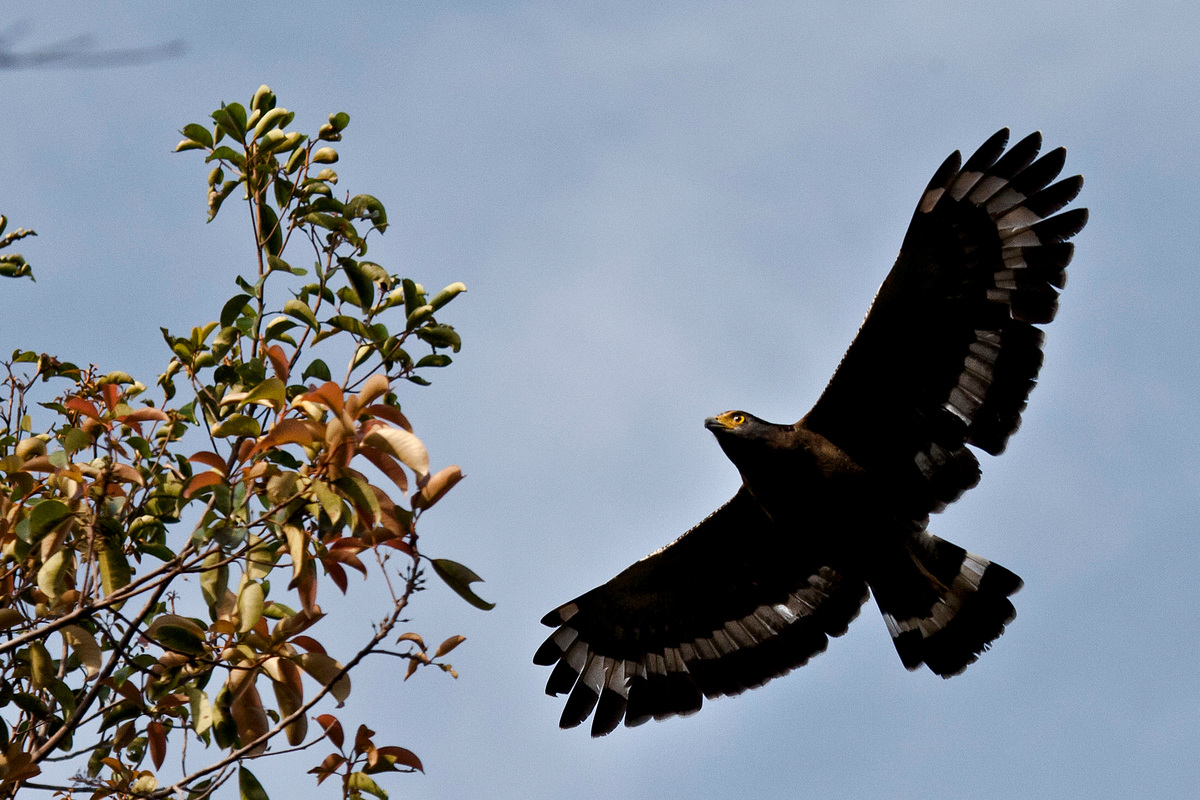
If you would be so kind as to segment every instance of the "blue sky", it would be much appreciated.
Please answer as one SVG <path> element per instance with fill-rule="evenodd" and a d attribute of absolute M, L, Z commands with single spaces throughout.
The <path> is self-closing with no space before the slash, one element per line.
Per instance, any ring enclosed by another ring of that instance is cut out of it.
<path fill-rule="evenodd" d="M 1187 796 L 1200 776 L 1200 624 L 1194 611 L 1199 476 L 1197 340 L 1200 89 L 1196 6 L 1184 3 L 713 3 L 213 4 L 61 3 L 53 15 L 5 2 L 3 15 L 31 26 L 17 50 L 86 32 L 110 48 L 186 40 L 183 58 L 132 68 L 0 72 L 6 118 L 0 212 L 40 235 L 21 244 L 39 282 L 5 282 L 0 352 L 23 346 L 134 373 L 150 384 L 168 357 L 157 327 L 182 330 L 216 317 L 237 273 L 252 270 L 244 220 L 229 212 L 206 227 L 202 159 L 172 152 L 180 127 L 269 83 L 302 130 L 314 130 L 332 110 L 351 114 L 339 170 L 344 188 L 381 197 L 393 226 L 371 249 L 377 261 L 430 287 L 461 280 L 470 288 L 451 308 L 466 345 L 452 368 L 404 402 L 435 463 L 460 463 L 469 476 L 422 523 L 427 552 L 465 562 L 487 579 L 478 592 L 499 606 L 485 615 L 438 587 L 419 596 L 412 626 L 434 641 L 462 632 L 457 682 L 429 671 L 402 685 L 396 665 L 380 659 L 358 673 L 347 712 L 423 758 L 428 774 L 389 781 L 393 796 L 766 798 Z M 965 674 L 951 680 L 903 670 L 873 603 L 831 648 L 800 671 L 740 697 L 708 703 L 700 714 L 589 740 L 585 730 L 557 731 L 561 703 L 542 694 L 547 671 L 529 663 L 545 632 L 537 618 L 682 533 L 734 493 L 739 478 L 702 425 L 705 415 L 736 406 L 776 422 L 798 419 L 821 392 L 890 266 L 922 187 L 949 151 L 969 151 L 1003 125 L 1068 147 L 1068 173 L 1087 177 L 1080 203 L 1091 208 L 1023 426 L 1001 458 L 983 457 L 984 481 L 930 524 L 934 532 L 1009 567 L 1026 579 L 1009 632 Z M 277 796 L 313 789 L 306 756 L 252 767 Z M 369 604 L 370 587 L 352 584 L 350 615 Z"/>

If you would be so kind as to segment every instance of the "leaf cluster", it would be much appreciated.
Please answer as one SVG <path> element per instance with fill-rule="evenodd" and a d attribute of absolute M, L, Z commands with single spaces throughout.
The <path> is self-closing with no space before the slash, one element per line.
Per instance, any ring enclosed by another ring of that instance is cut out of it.
<path fill-rule="evenodd" d="M 414 753 L 393 745 L 376 746 L 364 725 L 348 749 L 333 714 L 307 715 L 330 694 L 340 707 L 351 691 L 350 671 L 370 654 L 408 659 L 408 673 L 430 664 L 458 677 L 442 658 L 463 640 L 452 635 L 429 657 L 418 634 L 402 633 L 403 653 L 384 649 L 411 599 L 424 586 L 425 566 L 476 607 L 492 608 L 469 588 L 479 577 L 454 560 L 426 558 L 419 547 L 416 523 L 464 477 L 456 465 L 432 470 L 428 452 L 401 407 L 399 386 L 428 385 L 428 370 L 447 366 L 463 344 L 455 329 L 437 318 L 465 287 L 457 282 L 434 294 L 366 259 L 368 237 L 386 231 L 386 209 L 371 195 L 334 197 L 336 150 L 350 117 L 334 113 L 313 138 L 287 130 L 294 118 L 264 85 L 246 108 L 234 102 L 212 112 L 212 125 L 188 124 L 177 150 L 206 153 L 210 221 L 237 187 L 242 187 L 254 237 L 254 267 L 214 320 L 179 335 L 161 330 L 171 355 L 156 384 L 162 400 L 127 373 L 77 367 L 47 355 L 19 349 L 4 363 L 0 414 L 0 797 L 32 785 L 48 761 L 83 762 L 69 789 L 88 788 L 94 797 L 208 796 L 236 771 L 243 796 L 267 796 L 243 762 L 328 741 L 338 749 L 314 771 L 319 781 L 340 773 L 343 796 L 386 795 L 370 775 L 422 768 Z M 390 597 L 357 650 L 338 657 L 317 638 L 326 615 L 317 600 L 330 587 L 349 592 L 348 570 L 385 582 Z M 220 754 L 202 768 L 187 766 L 188 739 Z M 28 265 L 18 256 L 0 262 L 0 275 L 29 275 Z M 289 264 L 290 252 L 306 253 L 312 271 Z M 57 394 L 39 403 L 33 397 L 52 378 Z M 347 366 L 337 381 L 326 362 L 340 356 Z M 19 230 L 0 239 L 0 249 L 30 232 Z M 172 751 L 181 755 L 177 772 L 164 767 Z"/>

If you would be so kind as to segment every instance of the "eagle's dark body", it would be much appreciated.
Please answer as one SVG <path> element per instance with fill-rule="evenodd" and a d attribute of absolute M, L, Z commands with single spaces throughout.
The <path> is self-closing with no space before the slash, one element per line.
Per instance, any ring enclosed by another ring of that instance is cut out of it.
<path fill-rule="evenodd" d="M 962 166 L 957 152 L 941 165 L 922 196 L 898 257 L 852 345 L 816 406 L 794 425 L 775 425 L 739 411 L 726 412 L 705 422 L 744 480 L 734 498 L 672 544 L 639 561 L 607 583 L 552 611 L 542 621 L 556 630 L 536 653 L 535 663 L 555 666 L 546 687 L 550 695 L 570 692 L 560 724 L 576 726 L 594 712 L 592 735 L 608 734 L 624 717 L 626 725 L 699 710 L 703 698 L 739 693 L 802 665 L 846 629 L 872 590 L 906 668 L 921 664 L 948 678 L 975 661 L 1016 615 L 1009 598 L 1022 584 L 1014 573 L 926 532 L 927 518 L 979 482 L 979 464 L 967 444 L 998 455 L 1017 426 L 1042 362 L 1040 324 L 1052 321 L 1073 247 L 1066 241 L 1086 224 L 1085 208 L 1052 216 L 1077 196 L 1083 181 L 1078 175 L 1050 185 L 1064 164 L 1062 148 L 1035 160 L 1042 139 L 1035 133 L 1008 149 L 1005 129 L 992 137 Z"/>

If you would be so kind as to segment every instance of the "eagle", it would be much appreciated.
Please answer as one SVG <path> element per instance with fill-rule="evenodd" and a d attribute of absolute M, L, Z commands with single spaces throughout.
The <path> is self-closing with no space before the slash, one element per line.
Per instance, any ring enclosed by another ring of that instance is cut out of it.
<path fill-rule="evenodd" d="M 573 728 L 592 716 L 591 735 L 700 710 L 704 699 L 741 693 L 801 666 L 845 631 L 872 592 L 903 665 L 911 671 L 923 665 L 944 678 L 959 674 L 997 639 L 1016 615 L 1010 598 L 1023 584 L 1014 572 L 927 532 L 929 515 L 940 511 L 980 481 L 980 466 L 972 447 L 998 456 L 1017 427 L 1043 361 L 1041 325 L 1053 321 L 1073 250 L 1070 240 L 1087 222 L 1087 209 L 1060 211 L 1079 195 L 1082 176 L 1056 180 L 1066 161 L 1063 147 L 1039 156 L 1042 135 L 1034 132 L 1008 149 L 1008 128 L 991 136 L 964 164 L 957 150 L 942 163 L 921 195 L 895 263 L 880 288 L 860 329 L 816 405 L 795 424 L 773 424 L 742 410 L 727 411 L 704 421 L 743 479 L 734 497 L 676 541 L 640 560 L 606 583 L 552 610 L 541 622 L 555 629 L 535 653 L 534 664 L 553 667 L 545 691 L 552 696 L 567 694 L 560 727 Z"/>

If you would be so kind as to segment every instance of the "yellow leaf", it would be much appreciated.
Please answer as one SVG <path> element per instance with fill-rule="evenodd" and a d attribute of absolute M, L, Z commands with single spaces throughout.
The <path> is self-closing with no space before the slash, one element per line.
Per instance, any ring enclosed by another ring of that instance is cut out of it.
<path fill-rule="evenodd" d="M 452 465 L 441 470 L 429 478 L 428 482 L 415 494 L 412 501 L 414 509 L 431 507 L 437 502 L 455 485 L 464 477 L 460 467 Z"/>
<path fill-rule="evenodd" d="M 389 454 L 412 469 L 417 476 L 420 485 L 428 478 L 429 466 L 428 454 L 421 440 L 410 432 L 381 423 L 373 424 L 363 439 L 363 443 Z"/>
<path fill-rule="evenodd" d="M 102 652 L 93 635 L 82 628 L 74 625 L 68 625 L 61 628 L 61 633 L 70 646 L 79 657 L 86 670 L 88 677 L 94 676 L 100 671 L 102 659 Z"/>
<path fill-rule="evenodd" d="M 387 393 L 390 387 L 390 381 L 385 375 L 377 373 L 369 377 L 364 383 L 362 388 L 357 396 L 359 409 L 363 409 L 369 406 L 377 399 Z"/>
<path fill-rule="evenodd" d="M 330 686 L 330 691 L 338 701 L 339 708 L 349 696 L 351 689 L 350 679 L 348 675 L 343 675 L 333 682 L 334 675 L 342 669 L 342 665 L 332 658 L 324 654 L 315 652 L 310 652 L 297 655 L 295 659 L 303 670 L 324 686 Z"/>

